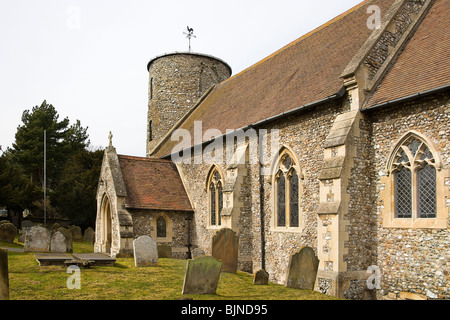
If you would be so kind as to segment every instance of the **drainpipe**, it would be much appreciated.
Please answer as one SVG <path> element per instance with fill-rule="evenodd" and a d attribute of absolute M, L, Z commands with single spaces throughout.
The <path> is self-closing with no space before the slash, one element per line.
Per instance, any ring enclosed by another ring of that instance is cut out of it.
<path fill-rule="evenodd" d="M 260 199 L 260 230 L 261 252 L 261 269 L 265 270 L 265 225 L 264 220 L 265 222 L 264 211 L 264 183 L 263 168 L 263 164 L 261 160 L 261 143 L 260 136 L 258 130 L 253 128 L 256 132 L 258 137 L 259 157 L 258 161 L 259 169 L 259 181 L 260 189 L 259 187 Z"/>
<path fill-rule="evenodd" d="M 190 231 L 190 222 L 192 221 L 192 217 L 190 216 L 184 219 L 187 221 L 187 246 L 188 250 L 187 255 L 187 259 L 192 259 L 191 246 L 192 246 L 191 242 Z M 189 216 L 189 213 L 188 214 Z"/>

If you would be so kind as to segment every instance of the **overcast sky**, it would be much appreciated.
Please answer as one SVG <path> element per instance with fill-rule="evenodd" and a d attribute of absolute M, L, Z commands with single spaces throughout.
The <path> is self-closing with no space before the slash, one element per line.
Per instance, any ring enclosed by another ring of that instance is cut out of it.
<path fill-rule="evenodd" d="M 188 42 L 183 33 L 188 25 L 193 28 L 197 38 L 192 40 L 192 51 L 217 56 L 227 62 L 236 74 L 310 31 L 356 5 L 363 0 L 236 0 L 220 1 L 192 0 L 188 1 L 174 0 L 155 1 L 151 0 L 0 0 L 0 144 L 4 150 L 12 145 L 23 111 L 31 109 L 45 100 L 56 108 L 61 119 L 68 117 L 72 124 L 78 119 L 83 127 L 87 127 L 92 146 L 104 148 L 108 143 L 108 133 L 112 130 L 114 146 L 120 154 L 145 156 L 148 79 L 146 65 L 151 58 L 164 53 L 188 50 Z"/>

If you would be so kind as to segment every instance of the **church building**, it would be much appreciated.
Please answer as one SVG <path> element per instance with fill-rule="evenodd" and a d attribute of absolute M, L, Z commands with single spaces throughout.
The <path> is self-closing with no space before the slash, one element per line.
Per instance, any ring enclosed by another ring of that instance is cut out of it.
<path fill-rule="evenodd" d="M 173 258 L 187 259 L 196 247 L 211 255 L 212 236 L 221 228 L 231 228 L 239 237 L 238 268 L 250 274 L 264 268 L 274 283 L 285 284 L 290 256 L 306 246 L 313 248 L 320 262 L 315 289 L 326 294 L 349 299 L 450 299 L 449 211 L 450 207 L 450 4 L 447 0 L 366 0 L 236 75 L 227 63 L 211 55 L 189 52 L 176 52 L 155 57 L 149 61 L 148 121 L 146 158 L 123 155 L 111 144 L 106 148 L 98 187 L 95 250 L 119 257 L 133 254 L 132 240 L 143 234 L 149 235 L 161 245 L 171 246 Z M 374 286 L 369 286 L 367 279 L 374 274 L 378 275 Z"/>

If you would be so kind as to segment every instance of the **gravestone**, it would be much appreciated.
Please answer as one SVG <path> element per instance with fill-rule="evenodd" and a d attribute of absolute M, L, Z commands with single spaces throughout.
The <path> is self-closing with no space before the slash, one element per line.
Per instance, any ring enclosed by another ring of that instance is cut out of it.
<path fill-rule="evenodd" d="M 18 233 L 18 231 L 14 224 L 7 222 L 0 224 L 0 241 L 4 241 L 9 243 L 13 243 L 15 238 Z"/>
<path fill-rule="evenodd" d="M 9 300 L 9 280 L 8 261 L 8 251 L 3 249 L 0 249 L 0 300 Z"/>
<path fill-rule="evenodd" d="M 68 248 L 67 241 L 66 237 L 63 232 L 59 231 L 55 231 L 51 237 L 50 250 L 51 252 L 64 253 L 68 252 Z"/>
<path fill-rule="evenodd" d="M 61 228 L 61 225 L 58 223 L 54 223 L 51 227 L 51 231 L 55 231 L 60 228 Z"/>
<path fill-rule="evenodd" d="M 24 243 L 26 231 L 24 230 L 19 230 L 19 234 L 18 241 L 20 243 Z"/>
<path fill-rule="evenodd" d="M 289 261 L 288 274 L 286 283 L 286 287 L 296 288 L 303 290 L 314 290 L 314 287 L 316 280 L 319 263 L 319 261 L 315 254 L 313 249 L 309 247 L 303 247 L 299 252 L 291 256 Z"/>
<path fill-rule="evenodd" d="M 85 231 L 84 233 L 83 240 L 86 241 L 92 242 L 93 240 L 94 233 L 94 229 L 90 227 L 88 227 Z"/>
<path fill-rule="evenodd" d="M 72 234 L 72 239 L 76 241 L 78 240 L 82 240 L 83 238 L 83 234 L 81 228 L 78 226 L 71 226 L 69 229 L 69 230 Z"/>
<path fill-rule="evenodd" d="M 24 252 L 48 252 L 50 248 L 51 232 L 47 229 L 43 227 L 39 226 L 35 226 L 28 229 L 25 236 L 24 247 Z"/>
<path fill-rule="evenodd" d="M 212 239 L 212 256 L 222 261 L 222 271 L 227 272 L 236 273 L 237 271 L 238 256 L 239 242 L 239 238 L 233 230 L 227 228 L 223 228 L 214 235 Z"/>
<path fill-rule="evenodd" d="M 254 279 L 253 281 L 254 285 L 268 285 L 269 275 L 267 271 L 263 269 L 261 269 L 254 274 Z"/>
<path fill-rule="evenodd" d="M 72 251 L 73 253 L 73 243 L 72 232 L 71 232 L 67 229 L 63 227 L 60 228 L 55 231 L 58 231 L 64 234 L 65 238 L 66 238 L 67 252 L 71 253 Z"/>
<path fill-rule="evenodd" d="M 192 260 L 188 260 L 183 287 L 182 294 L 216 294 L 222 266 L 222 262 L 214 257 L 206 256 L 202 256 Z"/>
<path fill-rule="evenodd" d="M 191 254 L 193 259 L 194 259 L 200 256 L 204 256 L 205 255 L 205 251 L 199 248 L 196 248 L 192 250 Z"/>
<path fill-rule="evenodd" d="M 172 247 L 167 245 L 158 245 L 157 249 L 158 253 L 158 258 L 172 258 Z"/>
<path fill-rule="evenodd" d="M 22 229 L 25 229 L 33 227 L 34 225 L 31 221 L 27 220 L 23 220 L 21 226 Z"/>
<path fill-rule="evenodd" d="M 144 235 L 134 239 L 133 243 L 135 266 L 138 267 L 156 266 L 158 262 L 158 252 L 157 245 L 156 241 L 149 236 Z"/>

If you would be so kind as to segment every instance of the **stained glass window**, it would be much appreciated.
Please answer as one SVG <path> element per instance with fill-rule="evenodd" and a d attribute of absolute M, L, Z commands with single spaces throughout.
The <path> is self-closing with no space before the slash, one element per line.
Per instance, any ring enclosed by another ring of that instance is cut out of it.
<path fill-rule="evenodd" d="M 290 179 L 290 227 L 299 227 L 299 202 L 298 204 L 299 196 L 299 180 L 297 175 L 295 171 L 294 171 Z"/>
<path fill-rule="evenodd" d="M 436 218 L 437 207 L 436 206 L 436 169 L 432 166 L 427 164 L 424 168 L 420 169 L 417 174 L 418 178 L 418 214 L 419 218 Z"/>
<path fill-rule="evenodd" d="M 395 214 L 396 218 L 412 218 L 412 182 L 411 171 L 404 167 L 395 174 Z"/>
<path fill-rule="evenodd" d="M 211 206 L 210 204 L 211 210 L 211 225 L 216 225 L 216 189 L 214 184 L 212 183 L 211 182 L 210 188 Z"/>
<path fill-rule="evenodd" d="M 166 237 L 166 219 L 165 221 L 164 217 L 160 216 L 157 220 L 157 237 Z"/>
<path fill-rule="evenodd" d="M 395 203 L 395 218 L 436 218 L 437 214 L 436 174 L 435 161 L 433 154 L 430 149 L 423 140 L 415 136 L 404 141 L 397 154 L 395 164 L 393 162 Z"/>
<path fill-rule="evenodd" d="M 277 183 L 278 200 L 277 221 L 277 225 L 280 227 L 285 227 L 286 225 L 286 211 L 285 213 L 286 205 L 286 183 L 284 175 L 281 175 L 278 180 Z"/>
<path fill-rule="evenodd" d="M 222 184 L 219 180 L 217 187 L 218 191 L 218 224 L 220 227 L 221 223 L 221 212 L 223 208 L 223 191 Z"/>

